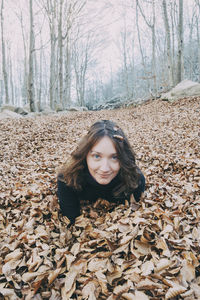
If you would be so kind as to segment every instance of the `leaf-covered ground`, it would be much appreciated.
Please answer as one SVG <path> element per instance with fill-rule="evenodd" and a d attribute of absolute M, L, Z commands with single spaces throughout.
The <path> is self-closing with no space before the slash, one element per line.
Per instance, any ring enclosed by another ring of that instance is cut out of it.
<path fill-rule="evenodd" d="M 200 126 L 200 97 L 191 99 L 184 99 L 174 103 L 163 102 L 158 100 L 147 103 L 136 108 L 109 111 L 72 113 L 14 120 L 10 119 L 0 121 L 0 139 L 1 143 L 0 158 L 0 299 L 49 299 L 54 300 L 65 299 L 106 299 L 110 300 L 119 299 L 143 300 L 150 299 L 200 299 Z M 147 183 L 144 198 L 138 206 L 135 204 L 116 207 L 102 200 L 98 201 L 92 209 L 83 205 L 83 213 L 77 220 L 73 227 L 68 227 L 68 220 L 59 213 L 56 192 L 56 170 L 67 158 L 81 136 L 85 134 L 90 125 L 98 119 L 110 119 L 116 121 L 126 132 L 137 155 L 137 162 L 145 175 Z"/>

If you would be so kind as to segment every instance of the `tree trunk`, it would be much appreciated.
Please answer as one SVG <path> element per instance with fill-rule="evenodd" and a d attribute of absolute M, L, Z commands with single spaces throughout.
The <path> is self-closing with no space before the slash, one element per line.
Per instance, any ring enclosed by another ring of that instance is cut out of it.
<path fill-rule="evenodd" d="M 8 77 L 6 63 L 5 43 L 4 38 L 4 17 L 3 13 L 4 5 L 4 0 L 2 0 L 1 7 L 0 15 L 1 21 L 1 34 L 2 52 L 2 64 L 3 78 L 4 82 L 5 98 L 5 103 L 8 104 L 9 104 L 9 100 L 8 85 Z"/>
<path fill-rule="evenodd" d="M 50 71 L 49 86 L 49 90 L 50 106 L 53 110 L 54 108 L 54 100 L 55 80 L 55 49 L 56 51 L 55 45 L 55 41 L 54 28 L 52 28 L 53 31 L 51 33 L 51 44 L 50 65 Z"/>
<path fill-rule="evenodd" d="M 199 28 L 200 24 L 200 1 L 198 0 L 196 0 L 196 3 L 198 8 L 198 12 L 196 18 L 196 31 L 197 39 L 198 55 L 198 69 L 197 67 L 198 73 L 198 82 L 200 82 L 200 32 Z"/>
<path fill-rule="evenodd" d="M 0 106 L 4 105 L 3 104 L 3 81 L 0 76 Z"/>
<path fill-rule="evenodd" d="M 50 106 L 53 110 L 54 109 L 55 101 L 57 99 L 54 99 L 55 93 L 54 94 L 55 88 L 55 60 L 55 50 L 56 50 L 55 46 L 54 33 L 51 33 L 51 49 L 50 66 L 50 77 L 49 88 Z"/>
<path fill-rule="evenodd" d="M 24 67 L 23 82 L 21 86 L 22 102 L 23 105 L 26 105 L 27 103 L 28 96 L 27 91 L 28 79 L 27 62 L 27 48 L 25 34 L 23 20 L 23 15 L 21 10 L 19 18 L 20 22 L 21 29 L 23 42 L 24 54 Z"/>
<path fill-rule="evenodd" d="M 193 36 L 195 20 L 196 12 L 193 12 L 192 16 L 191 21 L 188 26 L 189 32 L 189 62 L 188 60 L 187 65 L 188 71 L 187 71 L 189 75 L 189 79 L 194 79 L 195 74 L 194 70 L 193 57 L 195 56 L 195 52 L 196 52 L 194 48 L 193 40 Z M 197 29 L 198 31 L 198 28 Z"/>
<path fill-rule="evenodd" d="M 197 29 L 197 38 L 198 52 L 198 71 L 199 69 L 198 75 L 199 73 L 198 77 L 198 81 L 200 82 L 200 37 L 199 26 L 198 28 L 199 24 L 199 20 L 197 20 L 197 26 L 198 24 Z"/>
<path fill-rule="evenodd" d="M 70 104 L 71 96 L 71 52 L 69 34 L 68 34 L 66 42 L 66 50 L 65 67 L 65 84 L 64 101 L 64 107 L 66 107 Z"/>
<path fill-rule="evenodd" d="M 153 93 L 156 98 L 157 95 L 157 80 L 156 63 L 156 44 L 155 27 L 155 2 L 156 1 L 152 0 L 153 19 L 152 24 L 150 27 L 152 31 L 152 65 L 153 81 Z"/>
<path fill-rule="evenodd" d="M 182 81 L 183 73 L 182 75 L 183 65 L 183 0 L 179 0 L 179 15 L 178 32 L 178 46 L 177 63 L 177 84 Z"/>
<path fill-rule="evenodd" d="M 54 3 L 50 2 L 51 6 L 49 7 L 48 8 L 49 19 L 50 37 L 50 69 L 49 88 L 49 98 L 51 110 L 55 108 L 55 103 L 57 99 L 55 99 L 56 80 L 55 76 L 55 72 L 56 54 L 56 35 L 55 30 L 56 10 L 56 2 L 55 0 L 52 2 Z"/>
<path fill-rule="evenodd" d="M 170 13 L 171 21 L 172 43 L 172 57 L 173 73 L 173 85 L 175 85 L 176 81 L 176 69 L 175 64 L 176 66 L 175 50 L 175 19 L 174 12 L 176 4 L 171 2 L 170 5 Z"/>
<path fill-rule="evenodd" d="M 164 22 L 166 35 L 167 43 L 167 63 L 168 79 L 170 89 L 174 84 L 173 75 L 172 57 L 171 43 L 170 30 L 168 17 L 167 13 L 166 0 L 163 0 L 162 4 L 163 8 Z"/>
<path fill-rule="evenodd" d="M 29 43 L 29 65 L 28 84 L 28 98 L 30 107 L 30 111 L 33 112 L 35 111 L 34 90 L 34 76 L 33 71 L 34 73 L 33 62 L 34 43 L 34 34 L 33 25 L 34 27 L 33 20 L 33 13 L 32 0 L 29 0 L 29 6 L 30 20 L 30 24 Z"/>
<path fill-rule="evenodd" d="M 89 52 L 91 46 L 90 39 L 90 34 L 88 34 L 87 39 L 88 40 L 84 42 L 87 44 L 83 44 L 81 40 L 80 43 L 77 38 L 77 44 L 74 44 L 73 53 L 73 62 L 76 80 L 76 89 L 77 99 L 80 106 L 84 106 L 85 104 L 85 87 L 86 75 L 88 68 L 89 59 L 91 59 L 91 53 L 89 53 Z"/>
<path fill-rule="evenodd" d="M 146 77 L 147 71 L 146 64 L 144 55 L 142 47 L 141 39 L 140 30 L 138 16 L 138 10 L 139 4 L 138 6 L 138 1 L 136 1 L 136 20 L 137 32 L 139 44 L 140 52 L 142 60 L 142 64 L 144 69 L 144 73 Z M 147 78 L 147 85 L 149 91 L 150 88 L 150 84 L 148 76 Z"/>
<path fill-rule="evenodd" d="M 14 94 L 14 90 L 13 77 L 13 69 L 12 64 L 11 53 L 9 53 L 9 63 L 10 75 L 9 73 L 10 77 L 9 75 L 10 79 L 10 92 L 11 98 L 10 96 L 10 101 L 12 105 L 17 105 Z"/>
<path fill-rule="evenodd" d="M 42 65 L 43 59 L 43 49 L 41 49 L 40 54 L 39 60 L 40 62 L 39 71 L 39 75 L 38 90 L 38 102 L 40 103 L 38 103 L 40 110 L 42 105 L 42 100 L 41 98 L 42 94 L 43 78 L 43 63 Z M 41 41 L 41 46 L 42 44 L 42 39 L 40 35 Z"/>
<path fill-rule="evenodd" d="M 38 65 L 38 59 L 36 51 L 34 51 L 33 54 L 33 68 L 34 84 L 34 91 L 35 107 L 36 111 L 40 111 L 40 106 L 38 102 L 38 90 L 39 78 L 40 74 L 39 76 Z"/>
<path fill-rule="evenodd" d="M 124 16 L 124 32 L 122 34 L 122 41 L 123 57 L 123 67 L 124 71 L 123 69 L 124 76 L 125 86 L 127 98 L 131 97 L 130 96 L 129 83 L 128 68 L 127 55 L 127 30 L 126 19 L 125 19 L 126 17 Z"/>
<path fill-rule="evenodd" d="M 59 4 L 59 14 L 58 31 L 58 42 L 59 60 L 59 103 L 63 108 L 63 49 L 62 26 L 62 14 L 63 0 L 60 0 Z"/>

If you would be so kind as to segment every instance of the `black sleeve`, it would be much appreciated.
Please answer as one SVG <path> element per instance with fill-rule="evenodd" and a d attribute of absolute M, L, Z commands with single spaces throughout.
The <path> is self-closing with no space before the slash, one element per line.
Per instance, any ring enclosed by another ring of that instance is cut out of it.
<path fill-rule="evenodd" d="M 144 191 L 145 189 L 145 178 L 143 174 L 141 173 L 140 179 L 139 180 L 139 184 L 138 186 L 133 192 L 134 197 L 137 202 L 139 202 L 141 195 Z"/>
<path fill-rule="evenodd" d="M 76 192 L 70 187 L 69 187 L 63 182 L 58 179 L 57 184 L 57 188 L 58 186 L 57 192 L 60 208 L 63 215 L 68 217 L 72 224 L 73 223 L 75 222 L 75 218 L 80 215 L 80 205 L 78 197 Z"/>

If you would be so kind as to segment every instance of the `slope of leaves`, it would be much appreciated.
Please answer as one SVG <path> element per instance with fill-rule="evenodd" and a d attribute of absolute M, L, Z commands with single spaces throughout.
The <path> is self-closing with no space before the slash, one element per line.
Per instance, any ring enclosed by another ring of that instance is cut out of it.
<path fill-rule="evenodd" d="M 171 103 L 158 101 L 150 102 L 136 108 L 109 111 L 73 113 L 21 119 L 0 121 L 0 137 L 1 143 L 0 164 L 0 299 L 91 299 L 132 299 L 138 300 L 155 299 L 200 299 L 200 151 L 199 147 L 200 131 L 199 127 L 200 97 Z M 130 140 L 137 155 L 137 163 L 146 176 L 147 186 L 144 198 L 138 205 L 134 203 L 119 206 L 111 205 L 105 200 L 99 199 L 92 208 L 83 203 L 82 215 L 77 220 L 74 226 L 69 226 L 68 219 L 60 215 L 56 193 L 56 170 L 68 157 L 82 135 L 84 135 L 91 124 L 100 119 L 113 119 L 123 128 Z"/>

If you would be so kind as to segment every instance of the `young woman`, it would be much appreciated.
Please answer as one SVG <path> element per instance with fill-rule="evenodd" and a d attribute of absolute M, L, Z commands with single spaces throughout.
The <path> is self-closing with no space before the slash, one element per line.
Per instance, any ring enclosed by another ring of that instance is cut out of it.
<path fill-rule="evenodd" d="M 71 155 L 71 160 L 65 165 L 61 169 L 58 175 L 58 194 L 59 202 L 62 214 L 68 217 L 72 224 L 75 222 L 75 218 L 80 215 L 80 200 L 89 200 L 91 205 L 99 198 L 118 203 L 124 203 L 125 200 L 129 200 L 132 193 L 136 201 L 139 201 L 145 188 L 145 180 L 144 176 L 140 170 L 136 165 L 135 160 L 135 155 L 123 131 L 114 122 L 107 120 L 102 120 L 93 124 L 86 135 L 82 139 L 77 148 Z"/>

